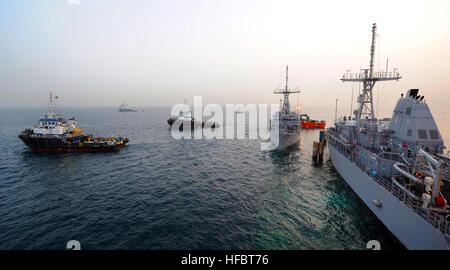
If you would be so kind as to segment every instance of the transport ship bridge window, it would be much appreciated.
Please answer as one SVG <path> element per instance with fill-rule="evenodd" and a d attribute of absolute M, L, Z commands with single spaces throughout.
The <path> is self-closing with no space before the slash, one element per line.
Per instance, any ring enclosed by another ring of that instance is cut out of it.
<path fill-rule="evenodd" d="M 427 139 L 427 135 L 426 130 L 419 129 L 418 132 L 419 139 Z"/>
<path fill-rule="evenodd" d="M 411 107 L 407 107 L 406 111 L 406 115 L 411 115 Z"/>
<path fill-rule="evenodd" d="M 431 139 L 435 139 L 435 140 L 439 139 L 438 133 L 437 130 L 429 130 L 430 136 Z"/>

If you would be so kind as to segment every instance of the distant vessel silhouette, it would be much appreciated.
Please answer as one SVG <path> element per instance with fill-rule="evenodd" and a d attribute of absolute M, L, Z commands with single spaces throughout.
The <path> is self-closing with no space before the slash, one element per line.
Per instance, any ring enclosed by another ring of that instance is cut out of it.
<path fill-rule="evenodd" d="M 177 117 L 170 117 L 167 121 L 170 127 L 177 122 L 179 130 L 182 131 L 183 129 L 184 124 L 190 125 L 191 130 L 193 130 L 196 128 L 204 128 L 205 124 L 211 127 L 212 128 L 218 127 L 218 123 L 205 123 L 205 121 L 194 119 L 196 118 L 192 117 L 192 113 L 189 109 L 185 109 L 187 108 L 187 101 L 185 98 L 184 102 L 185 108 L 181 111 L 179 111 L 179 113 Z"/>
<path fill-rule="evenodd" d="M 136 112 L 138 111 L 130 108 L 129 108 L 128 104 L 125 102 L 124 102 L 120 105 L 119 110 L 121 112 Z"/>

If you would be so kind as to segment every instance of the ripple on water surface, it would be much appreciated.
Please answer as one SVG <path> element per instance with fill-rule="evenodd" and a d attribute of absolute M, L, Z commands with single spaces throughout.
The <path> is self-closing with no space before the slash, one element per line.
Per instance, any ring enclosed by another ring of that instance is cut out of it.
<path fill-rule="evenodd" d="M 367 209 L 339 176 L 328 159 L 327 150 L 323 165 L 316 166 L 311 163 L 311 144 L 318 136 L 318 131 L 303 131 L 301 144 L 283 152 L 262 152 L 258 140 L 174 140 L 170 135 L 166 121 L 170 109 L 145 109 L 135 113 L 120 113 L 113 109 L 68 109 L 63 112 L 68 116 L 77 116 L 79 127 L 96 135 L 107 136 L 121 135 L 130 138 L 130 145 L 116 153 L 73 153 L 46 154 L 30 152 L 17 137 L 22 129 L 32 126 L 39 117 L 40 109 L 1 109 L 0 134 L 2 139 L 0 161 L 0 249 L 64 249 L 68 240 L 73 239 L 80 241 L 83 249 L 364 249 L 368 240 L 380 240 L 383 249 L 401 248 L 389 233 Z"/>

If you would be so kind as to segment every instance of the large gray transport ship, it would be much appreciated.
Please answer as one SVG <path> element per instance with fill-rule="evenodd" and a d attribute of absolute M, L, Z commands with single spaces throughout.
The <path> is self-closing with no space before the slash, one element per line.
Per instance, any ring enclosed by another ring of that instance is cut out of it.
<path fill-rule="evenodd" d="M 365 204 L 396 238 L 408 249 L 439 249 L 446 250 L 450 249 L 450 209 L 448 202 L 450 198 L 450 155 L 444 153 L 445 147 L 441 135 L 423 95 L 419 95 L 419 89 L 411 89 L 401 95 L 393 112 L 392 118 L 376 119 L 374 113 L 373 98 L 372 91 L 376 82 L 381 81 L 397 80 L 401 78 L 398 72 L 373 72 L 375 48 L 376 24 L 372 28 L 372 40 L 370 66 L 357 74 L 346 74 L 340 79 L 345 82 L 355 82 L 362 83 L 362 90 L 357 100 L 359 105 L 352 115 L 336 121 L 335 126 L 327 130 L 327 135 L 330 157 L 337 171 Z"/>

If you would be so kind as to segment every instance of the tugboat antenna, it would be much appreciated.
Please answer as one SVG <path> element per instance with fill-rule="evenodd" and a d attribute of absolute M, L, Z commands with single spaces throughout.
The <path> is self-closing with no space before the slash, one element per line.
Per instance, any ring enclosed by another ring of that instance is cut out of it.
<path fill-rule="evenodd" d="M 55 110 L 53 100 L 52 92 L 50 92 L 49 96 L 49 100 L 48 115 L 49 113 L 48 117 L 53 117 L 57 116 L 55 114 Z"/>

